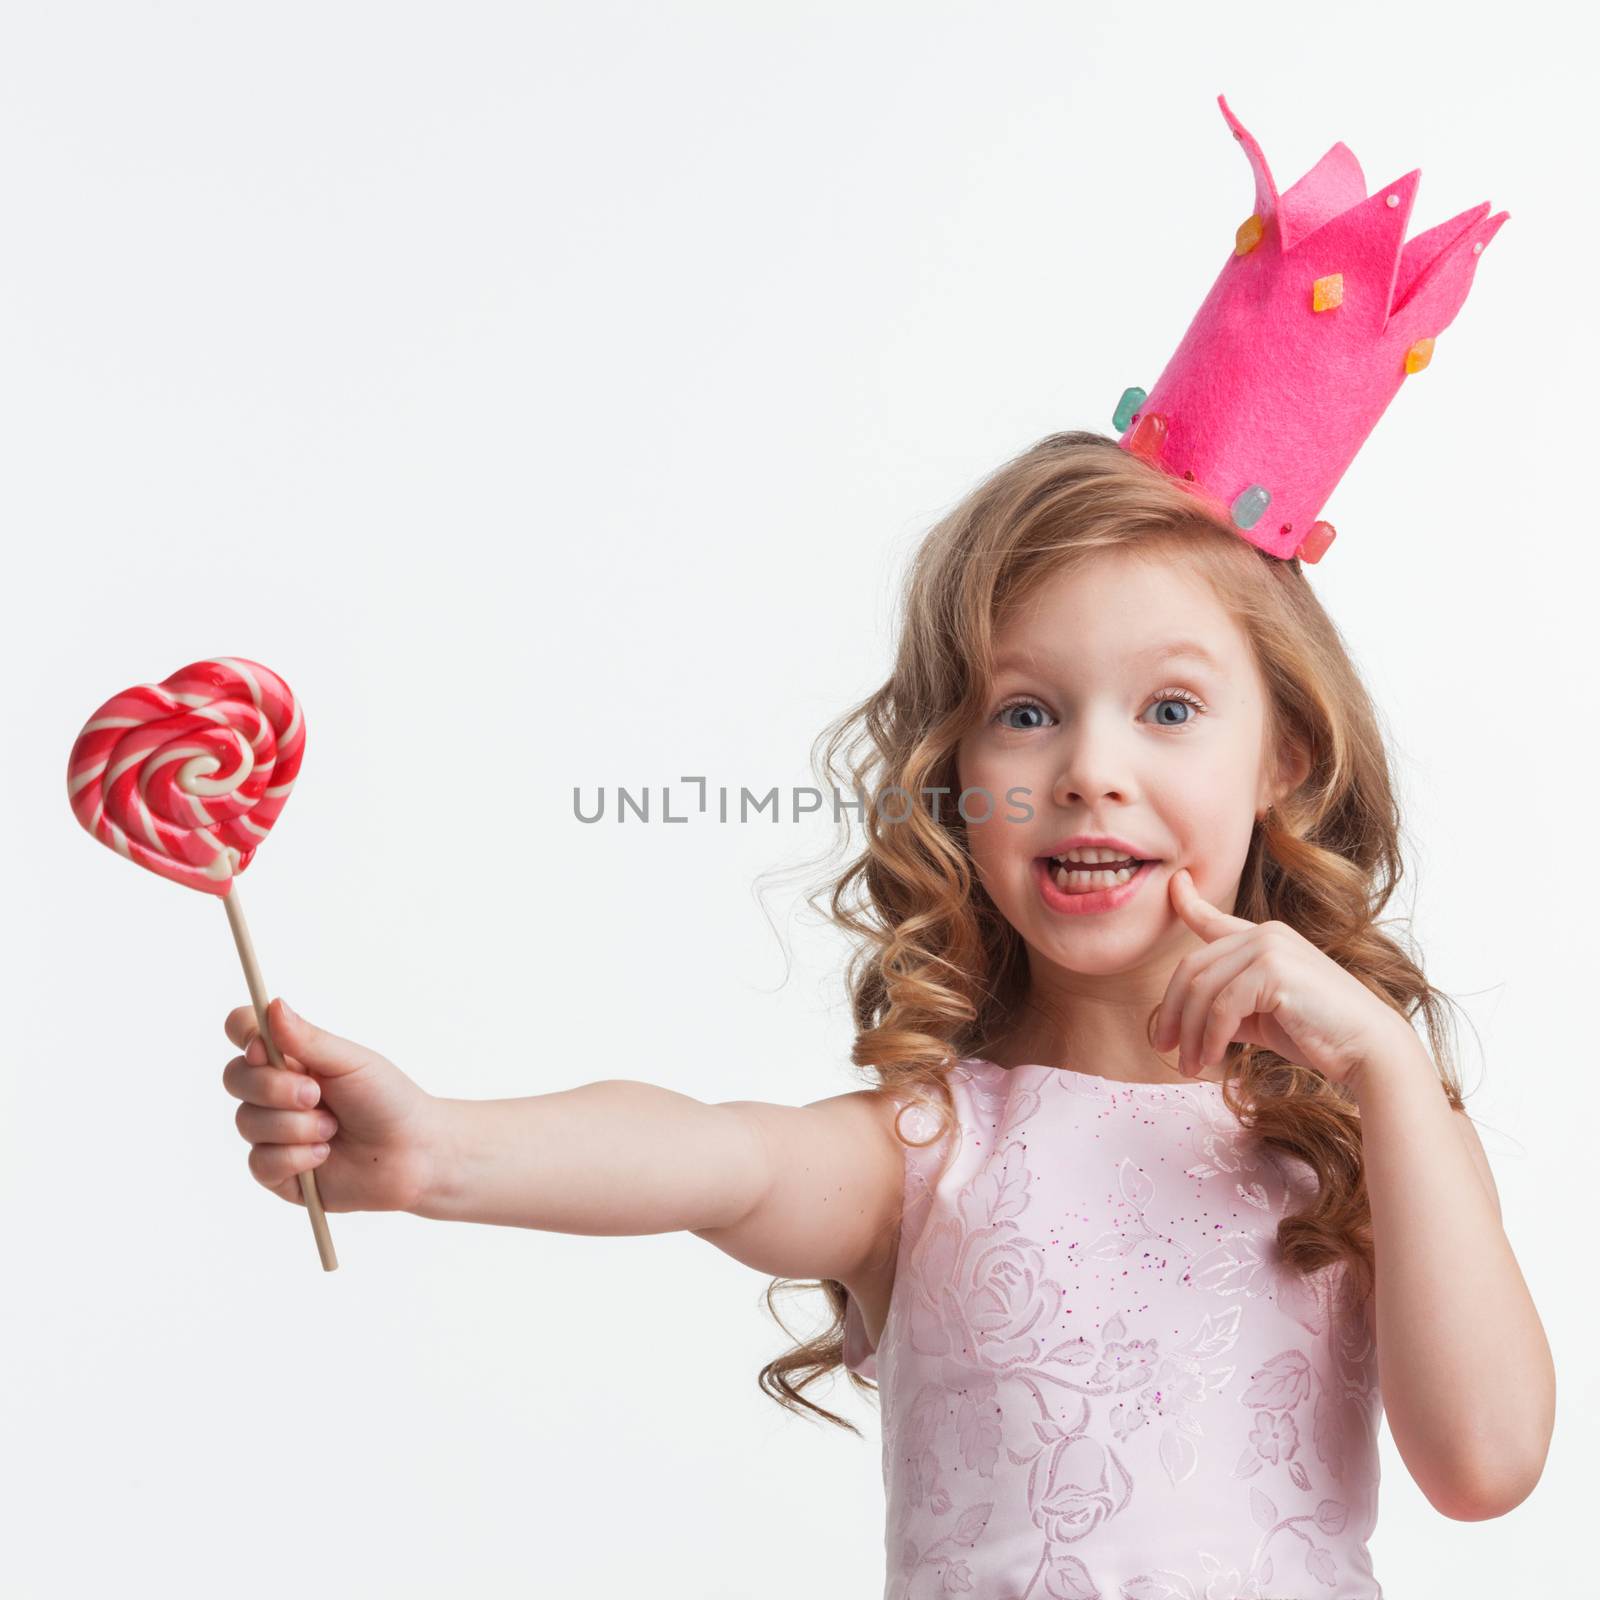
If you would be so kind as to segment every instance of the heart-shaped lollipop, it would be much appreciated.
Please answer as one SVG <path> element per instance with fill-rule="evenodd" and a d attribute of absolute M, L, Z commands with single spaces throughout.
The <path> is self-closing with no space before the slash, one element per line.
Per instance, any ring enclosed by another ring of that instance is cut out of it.
<path fill-rule="evenodd" d="M 223 899 L 269 1061 L 278 1068 L 285 1066 L 265 1021 L 268 999 L 244 919 L 236 882 L 280 814 L 300 768 L 305 742 L 304 717 L 285 680 L 260 663 L 237 657 L 218 657 L 190 664 L 157 684 L 138 685 L 108 699 L 85 724 L 73 746 L 68 765 L 68 793 L 75 815 L 86 830 L 121 855 L 156 874 Z M 338 1266 L 313 1172 L 305 1170 L 298 1177 L 325 1270 Z"/>
<path fill-rule="evenodd" d="M 74 812 L 87 830 L 118 853 L 160 875 L 205 892 L 225 897 L 282 811 L 302 761 L 305 739 L 304 721 L 294 696 L 278 674 L 254 661 L 225 657 L 193 663 L 157 684 L 140 685 L 113 696 L 85 723 L 69 759 L 68 787 Z"/>

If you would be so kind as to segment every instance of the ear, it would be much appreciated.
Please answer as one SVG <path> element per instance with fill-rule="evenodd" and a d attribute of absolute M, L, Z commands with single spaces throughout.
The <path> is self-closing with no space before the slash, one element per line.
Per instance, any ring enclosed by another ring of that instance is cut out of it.
<path fill-rule="evenodd" d="M 1277 773 L 1278 785 L 1262 803 L 1278 804 L 1287 795 L 1298 789 L 1309 776 L 1312 765 L 1309 752 L 1302 740 L 1293 736 L 1288 736 L 1279 752 Z"/>

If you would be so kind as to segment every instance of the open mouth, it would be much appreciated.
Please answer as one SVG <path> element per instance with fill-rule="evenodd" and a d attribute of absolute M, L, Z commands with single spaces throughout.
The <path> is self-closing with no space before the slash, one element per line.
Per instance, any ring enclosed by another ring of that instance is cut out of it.
<path fill-rule="evenodd" d="M 1068 894 L 1085 894 L 1105 891 L 1130 882 L 1142 867 L 1155 864 L 1155 859 L 1123 858 L 1119 860 L 1085 863 L 1047 856 L 1038 858 L 1050 880 L 1062 892 Z"/>

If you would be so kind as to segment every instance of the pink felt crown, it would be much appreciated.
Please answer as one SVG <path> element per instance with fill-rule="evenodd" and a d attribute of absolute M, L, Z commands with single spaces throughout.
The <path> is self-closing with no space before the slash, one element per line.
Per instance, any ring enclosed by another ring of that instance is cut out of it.
<path fill-rule="evenodd" d="M 1273 556 L 1317 561 L 1335 534 L 1317 515 L 1402 383 L 1429 364 L 1435 337 L 1449 325 L 1468 295 L 1479 255 L 1507 218 L 1484 203 L 1404 242 L 1421 171 L 1413 171 L 1368 197 L 1360 165 L 1344 143 L 1337 143 L 1291 188 L 1280 196 L 1260 148 L 1219 95 L 1219 106 L 1255 173 L 1255 212 L 1237 230 L 1233 251 L 1152 390 L 1128 389 L 1113 418 L 1121 446 L 1186 482 L 1214 501 L 1242 537 Z"/>

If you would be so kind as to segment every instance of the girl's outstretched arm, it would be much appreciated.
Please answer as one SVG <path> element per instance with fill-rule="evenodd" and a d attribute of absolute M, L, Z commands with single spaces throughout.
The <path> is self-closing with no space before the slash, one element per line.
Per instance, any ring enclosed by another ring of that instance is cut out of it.
<path fill-rule="evenodd" d="M 1542 1473 L 1555 1423 L 1555 1372 L 1548 1340 L 1502 1223 L 1492 1174 L 1471 1120 L 1444 1099 L 1436 1070 L 1418 1035 L 1403 1021 L 1389 1051 L 1371 1055 L 1349 1081 L 1360 1109 L 1366 1180 L 1374 1229 L 1376 1280 L 1373 1301 L 1383 1403 L 1397 1447 L 1414 1479 L 1436 1509 L 1458 1520 L 1481 1520 L 1505 1514 L 1528 1497 Z"/>
<path fill-rule="evenodd" d="M 251 1006 L 236 1007 L 225 1019 L 225 1032 L 242 1053 L 224 1066 L 223 1085 L 241 1103 L 235 1118 L 256 1180 L 290 1203 L 302 1203 L 297 1174 L 314 1168 L 329 1211 L 403 1210 L 427 1217 L 596 1235 L 692 1231 L 741 1261 L 776 1276 L 834 1278 L 858 1294 L 858 1283 L 879 1291 L 892 1251 L 901 1195 L 902 1147 L 892 1128 L 897 1103 L 877 1090 L 859 1090 L 799 1107 L 750 1101 L 710 1104 L 650 1083 L 610 1079 L 544 1095 L 502 1100 L 449 1099 L 430 1095 L 379 1052 L 302 1019 L 275 997 L 267 1018 L 288 1070 L 270 1066 Z"/>
<path fill-rule="evenodd" d="M 836 1279 L 850 1285 L 869 1261 L 877 1262 L 897 1219 L 903 1170 L 901 1148 L 892 1131 L 893 1101 L 873 1090 L 856 1091 L 800 1107 L 745 1101 L 707 1104 L 661 1086 L 629 1080 L 606 1080 L 544 1095 L 501 1100 L 437 1100 L 429 1187 L 409 1209 L 420 1216 L 592 1235 L 638 1235 L 680 1230 L 694 1232 L 741 1261 L 771 1275 Z"/>

